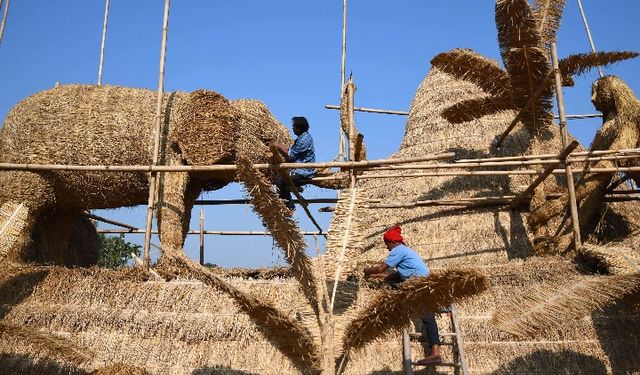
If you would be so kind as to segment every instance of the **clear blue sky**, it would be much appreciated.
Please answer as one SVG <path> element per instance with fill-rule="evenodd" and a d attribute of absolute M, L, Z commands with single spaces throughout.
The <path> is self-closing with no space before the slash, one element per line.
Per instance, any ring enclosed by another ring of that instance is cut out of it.
<path fill-rule="evenodd" d="M 288 126 L 291 116 L 304 115 L 309 119 L 319 161 L 330 161 L 337 155 L 338 112 L 324 109 L 324 104 L 337 104 L 339 100 L 342 27 L 342 1 L 232 1 L 174 0 L 171 7 L 166 67 L 166 89 L 188 91 L 204 88 L 218 91 L 230 99 L 251 98 L 262 100 L 279 120 Z M 458 47 L 471 48 L 491 58 L 499 59 L 492 0 L 424 1 L 351 1 L 348 10 L 347 74 L 352 71 L 357 88 L 356 106 L 407 110 L 417 87 L 429 69 L 429 61 L 435 54 Z M 18 101 L 55 83 L 96 83 L 105 1 L 49 1 L 21 0 L 11 2 L 5 35 L 0 48 L 0 118 L 4 119 L 7 113 Z M 163 6 L 163 0 L 111 0 L 103 80 L 105 84 L 155 89 L 157 85 Z M 598 50 L 640 50 L 637 26 L 640 4 L 638 0 L 585 0 L 584 5 Z M 206 236 L 206 261 L 225 266 L 265 266 L 280 262 L 269 238 Z M 370 159 L 383 158 L 397 150 L 403 135 L 405 117 L 357 113 L 357 125 L 364 134 Z M 260 223 L 248 206 L 206 207 L 206 228 L 213 230 L 263 230 Z M 590 51 L 575 0 L 568 0 L 558 42 L 560 56 Z M 590 85 L 597 76 L 595 71 L 579 79 L 576 86 L 565 90 L 567 113 L 594 113 L 590 100 Z M 640 92 L 639 60 L 631 60 L 605 70 L 624 78 L 636 92 Z M 144 208 L 99 212 L 105 216 L 144 227 Z M 588 146 L 600 120 L 571 122 L 570 132 Z M 242 197 L 237 185 L 206 195 L 210 199 Z M 333 191 L 309 188 L 304 192 L 307 198 L 336 196 Z M 185 245 L 186 254 L 197 258 L 198 241 L 195 235 Z M 314 230 L 312 225 L 299 208 L 297 215 L 304 230 Z M 328 228 L 330 214 L 315 213 L 323 227 Z M 197 206 L 193 213 L 192 228 L 198 228 L 198 210 Z M 142 243 L 142 235 L 126 237 L 131 242 Z"/>

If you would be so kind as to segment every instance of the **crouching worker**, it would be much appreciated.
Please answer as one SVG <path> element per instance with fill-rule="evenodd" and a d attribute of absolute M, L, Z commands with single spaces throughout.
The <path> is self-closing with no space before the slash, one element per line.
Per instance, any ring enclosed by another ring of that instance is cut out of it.
<path fill-rule="evenodd" d="M 411 277 L 428 276 L 430 272 L 426 264 L 415 251 L 405 245 L 399 226 L 395 226 L 384 233 L 383 239 L 389 253 L 385 261 L 369 267 L 364 267 L 364 273 L 365 277 L 384 279 L 389 282 L 401 282 Z M 423 365 L 431 365 L 440 364 L 442 361 L 440 353 L 440 338 L 434 312 L 422 318 L 423 328 L 425 331 L 431 347 L 431 354 L 416 363 Z M 391 268 L 397 269 L 391 272 L 386 272 Z"/>
<path fill-rule="evenodd" d="M 288 162 L 299 163 L 311 163 L 315 162 L 315 153 L 313 140 L 308 131 L 309 127 L 308 120 L 304 117 L 292 117 L 292 128 L 293 132 L 297 137 L 292 146 L 280 143 L 272 143 L 271 145 L 276 147 L 279 151 L 285 155 Z M 302 181 L 312 178 L 316 175 L 316 170 L 309 168 L 299 168 L 291 170 L 290 174 L 291 178 L 295 185 L 299 187 L 303 185 Z M 286 182 L 283 178 L 279 177 L 276 180 L 276 185 L 281 199 L 285 200 L 287 207 L 292 210 L 296 208 L 291 200 L 291 192 Z"/>

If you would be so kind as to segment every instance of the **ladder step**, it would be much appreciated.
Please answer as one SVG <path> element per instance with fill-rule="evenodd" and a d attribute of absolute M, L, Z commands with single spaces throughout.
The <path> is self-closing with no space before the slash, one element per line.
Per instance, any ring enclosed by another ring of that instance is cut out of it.
<path fill-rule="evenodd" d="M 421 333 L 409 333 L 409 335 L 410 339 L 419 340 L 425 337 L 426 336 Z M 457 336 L 457 333 L 440 333 L 440 337 L 453 337 Z"/>
<path fill-rule="evenodd" d="M 415 366 L 429 367 L 430 366 L 449 367 L 461 367 L 461 364 L 459 363 L 448 362 L 444 362 L 437 364 L 426 364 L 428 365 L 417 363 L 419 362 L 412 362 L 412 365 Z"/>

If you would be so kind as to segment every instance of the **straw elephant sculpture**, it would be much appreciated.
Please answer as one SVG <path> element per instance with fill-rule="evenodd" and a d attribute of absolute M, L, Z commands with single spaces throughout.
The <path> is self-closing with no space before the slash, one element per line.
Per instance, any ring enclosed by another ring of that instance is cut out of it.
<path fill-rule="evenodd" d="M 83 165 L 151 165 L 153 157 L 153 134 L 157 94 L 149 90 L 109 86 L 65 85 L 38 93 L 17 104 L 8 115 L 0 132 L 0 162 L 11 163 Z M 150 177 L 148 173 L 60 171 L 0 171 L 0 206 L 7 202 L 24 203 L 30 211 L 23 235 L 9 253 L 14 259 L 31 260 L 58 264 L 81 265 L 95 263 L 97 251 L 95 228 L 81 213 L 93 209 L 106 209 L 147 204 Z M 191 93 L 177 92 L 165 94 L 162 103 L 160 161 L 163 165 L 205 165 L 234 163 L 236 155 L 244 155 L 254 162 L 266 162 L 268 158 L 268 142 L 287 142 L 291 140 L 287 129 L 271 115 L 263 103 L 253 100 L 230 101 L 214 91 L 199 90 Z M 235 171 L 217 172 L 170 172 L 157 174 L 162 186 L 157 191 L 157 219 L 163 251 L 181 251 L 189 225 L 191 209 L 200 193 L 218 189 L 235 180 Z"/>

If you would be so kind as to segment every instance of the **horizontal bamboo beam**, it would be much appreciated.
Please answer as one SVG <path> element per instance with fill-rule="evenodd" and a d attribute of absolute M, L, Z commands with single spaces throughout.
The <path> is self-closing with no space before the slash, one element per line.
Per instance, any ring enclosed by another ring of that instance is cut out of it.
<path fill-rule="evenodd" d="M 51 170 L 74 171 L 93 171 L 116 172 L 199 172 L 226 171 L 236 171 L 238 167 L 234 164 L 207 165 L 205 166 L 170 166 L 162 165 L 148 166 L 142 165 L 117 165 L 113 166 L 97 165 L 74 165 L 52 164 L 32 164 L 0 163 L 0 170 Z M 445 153 L 406 158 L 373 160 L 337 162 L 303 163 L 259 164 L 252 165 L 257 169 L 276 169 L 317 168 L 365 168 L 374 166 L 399 164 L 419 162 L 433 160 L 440 160 L 451 159 L 455 157 L 455 153 L 449 152 Z"/>
<path fill-rule="evenodd" d="M 354 107 L 353 110 L 359 112 L 363 112 L 383 114 L 402 115 L 406 116 L 410 113 L 406 111 L 405 111 L 378 109 L 377 109 L 361 107 Z M 325 108 L 328 109 L 336 110 L 340 110 L 340 106 L 336 105 L 325 105 Z"/>
<path fill-rule="evenodd" d="M 138 228 L 134 226 L 124 223 L 119 222 L 112 220 L 99 216 L 87 213 L 86 213 L 82 216 L 102 222 L 126 228 L 133 230 L 137 230 Z"/>
<path fill-rule="evenodd" d="M 523 160 L 556 158 L 558 154 L 539 154 L 537 155 L 526 155 L 502 157 L 479 158 L 473 159 L 459 159 L 454 162 L 458 163 L 483 162 L 506 161 Z M 590 157 L 595 156 L 616 154 L 625 155 L 640 154 L 640 148 L 634 148 L 632 149 L 604 150 L 587 151 L 575 152 L 569 155 L 569 159 L 576 157 Z"/>
<path fill-rule="evenodd" d="M 596 114 L 584 114 L 570 115 L 566 115 L 565 118 L 567 120 L 577 120 L 595 118 L 601 118 L 604 116 L 600 113 Z M 558 119 L 561 117 L 559 116 L 554 116 L 554 119 Z"/>
<path fill-rule="evenodd" d="M 222 199 L 220 200 L 196 200 L 195 203 L 197 205 L 230 205 L 251 204 L 251 199 Z M 311 204 L 318 204 L 337 203 L 338 199 L 336 198 L 318 198 L 314 199 L 305 199 L 306 203 Z M 296 204 L 300 204 L 300 201 L 297 199 L 292 199 L 292 203 Z"/>
<path fill-rule="evenodd" d="M 266 231 L 230 231 L 220 230 L 216 231 L 212 230 L 205 230 L 202 234 L 209 235 L 234 236 L 270 236 L 272 232 Z M 101 229 L 96 231 L 99 233 L 110 234 L 144 234 L 146 230 L 138 229 L 133 230 L 123 229 Z M 300 233 L 305 236 L 320 235 L 324 235 L 324 232 L 312 231 L 304 231 Z M 186 233 L 189 235 L 200 235 L 200 230 L 190 230 Z M 154 230 L 150 233 L 154 234 L 158 234 L 158 230 Z"/>
<path fill-rule="evenodd" d="M 525 191 L 519 194 L 512 202 L 511 206 L 515 208 L 522 204 L 547 177 L 552 174 L 554 169 L 561 164 L 572 151 L 579 145 L 578 141 L 574 140 L 561 151 L 558 156 L 559 162 L 549 166 L 529 185 Z"/>

